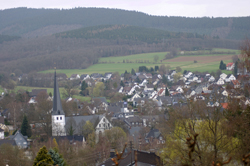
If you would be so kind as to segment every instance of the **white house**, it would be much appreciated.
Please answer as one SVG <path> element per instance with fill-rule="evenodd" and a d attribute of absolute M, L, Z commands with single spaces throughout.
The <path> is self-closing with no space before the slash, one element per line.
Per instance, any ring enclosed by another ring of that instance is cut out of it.
<path fill-rule="evenodd" d="M 233 62 L 232 63 L 228 63 L 226 66 L 226 70 L 233 70 L 235 65 Z"/>
<path fill-rule="evenodd" d="M 70 78 L 70 80 L 73 80 L 80 79 L 80 75 L 78 74 L 72 74 Z"/>
<path fill-rule="evenodd" d="M 218 85 L 224 85 L 225 83 L 223 78 L 219 78 L 217 82 L 215 83 Z"/>
<path fill-rule="evenodd" d="M 215 80 L 216 79 L 212 76 L 211 76 L 208 81 L 209 82 L 214 82 Z"/>
<path fill-rule="evenodd" d="M 220 79 L 221 77 L 224 81 L 226 79 L 227 75 L 228 74 L 223 73 L 220 75 Z"/>

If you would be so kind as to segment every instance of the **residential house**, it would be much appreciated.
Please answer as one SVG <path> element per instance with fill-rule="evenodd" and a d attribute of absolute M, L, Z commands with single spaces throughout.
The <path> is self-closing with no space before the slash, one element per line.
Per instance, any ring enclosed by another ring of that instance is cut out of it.
<path fill-rule="evenodd" d="M 208 82 L 214 82 L 215 80 L 216 79 L 212 76 L 210 76 L 210 79 L 209 77 Z"/>
<path fill-rule="evenodd" d="M 81 81 L 82 80 L 90 79 L 90 76 L 87 74 L 82 74 L 80 77 Z"/>
<path fill-rule="evenodd" d="M 93 73 L 92 75 L 91 73 L 91 78 L 94 80 L 102 80 L 103 79 L 103 75 L 98 73 Z"/>
<path fill-rule="evenodd" d="M 10 141 L 11 140 L 14 140 L 17 146 L 22 149 L 25 149 L 29 147 L 29 143 L 27 139 L 29 138 L 27 136 L 23 136 L 21 133 L 21 132 L 18 131 L 14 134 L 16 135 L 13 135 L 9 136 Z"/>
<path fill-rule="evenodd" d="M 236 80 L 235 76 L 232 74 L 230 74 L 226 77 L 225 82 L 227 82 L 228 83 L 232 81 L 232 80 Z"/>
<path fill-rule="evenodd" d="M 228 74 L 223 73 L 220 75 L 220 79 L 221 77 L 224 81 L 226 79 L 227 75 Z"/>
<path fill-rule="evenodd" d="M 224 85 L 225 83 L 223 77 L 221 77 L 221 79 L 220 77 L 216 83 L 218 85 Z"/>
<path fill-rule="evenodd" d="M 87 121 L 91 122 L 92 123 L 95 130 L 96 134 L 102 133 L 106 130 L 108 130 L 112 128 L 113 127 L 112 125 L 107 118 L 103 115 L 91 115 L 87 116 L 76 116 L 66 117 L 65 119 L 66 123 L 65 127 L 66 131 L 66 135 L 68 135 L 70 128 L 73 127 L 74 129 L 74 134 L 81 135 L 82 135 L 83 131 L 83 127 Z"/>
<path fill-rule="evenodd" d="M 232 63 L 228 63 L 226 66 L 226 70 L 233 70 L 235 65 L 233 62 Z"/>
<path fill-rule="evenodd" d="M 237 88 L 240 88 L 240 84 L 238 80 L 232 80 L 231 82 L 231 86 L 232 84 L 235 89 Z"/>
<path fill-rule="evenodd" d="M 163 135 L 161 133 L 158 129 L 151 129 L 147 135 L 146 135 L 145 139 L 146 143 L 158 142 L 156 143 L 158 144 L 164 144 L 165 142 L 164 138 L 163 140 Z"/>
<path fill-rule="evenodd" d="M 80 75 L 78 74 L 72 74 L 69 79 L 71 80 L 75 80 L 80 79 Z"/>
<path fill-rule="evenodd" d="M 105 73 L 104 76 L 104 80 L 108 80 L 111 79 L 112 75 L 111 71 L 110 73 Z"/>
<path fill-rule="evenodd" d="M 94 97 L 93 99 L 92 97 L 91 103 L 92 101 L 92 105 L 93 103 L 95 107 L 99 110 L 103 110 L 107 111 L 108 104 L 106 98 L 104 97 Z"/>

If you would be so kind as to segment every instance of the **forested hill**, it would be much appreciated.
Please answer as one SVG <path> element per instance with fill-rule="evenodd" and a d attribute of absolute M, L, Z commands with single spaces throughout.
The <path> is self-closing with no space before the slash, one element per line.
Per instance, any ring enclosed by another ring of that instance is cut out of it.
<path fill-rule="evenodd" d="M 0 11 L 0 34 L 15 35 L 21 35 L 29 37 L 43 36 L 70 30 L 77 29 L 81 27 L 87 27 L 101 25 L 128 25 L 145 27 L 177 32 L 184 32 L 197 33 L 202 35 L 219 36 L 220 38 L 233 39 L 238 39 L 240 40 L 250 36 L 250 17 L 215 18 L 207 18 L 209 17 L 197 18 L 175 17 L 151 16 L 140 12 L 132 11 L 128 11 L 117 9 L 89 8 L 77 8 L 68 10 L 50 9 L 38 9 L 17 8 Z"/>
<path fill-rule="evenodd" d="M 105 39 L 110 40 L 123 39 L 137 41 L 145 42 L 150 44 L 155 43 L 162 43 L 166 41 L 164 40 L 170 39 L 191 38 L 198 38 L 203 39 L 207 36 L 197 34 L 180 32 L 169 32 L 164 30 L 160 30 L 156 29 L 139 27 L 126 25 L 100 25 L 102 26 L 98 26 L 82 28 L 65 32 L 59 33 L 55 35 L 56 37 L 69 38 L 74 38 L 95 39 Z"/>

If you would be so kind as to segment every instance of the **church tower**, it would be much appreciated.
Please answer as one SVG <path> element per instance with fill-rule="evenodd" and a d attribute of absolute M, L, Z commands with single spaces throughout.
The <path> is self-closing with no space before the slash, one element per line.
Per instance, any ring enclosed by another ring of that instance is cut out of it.
<path fill-rule="evenodd" d="M 57 81 L 56 72 L 55 70 L 54 79 L 54 85 L 53 102 L 53 109 L 51 113 L 52 117 L 52 136 L 66 136 L 65 125 L 65 114 L 62 108 L 61 100 L 59 90 L 58 84 Z"/>

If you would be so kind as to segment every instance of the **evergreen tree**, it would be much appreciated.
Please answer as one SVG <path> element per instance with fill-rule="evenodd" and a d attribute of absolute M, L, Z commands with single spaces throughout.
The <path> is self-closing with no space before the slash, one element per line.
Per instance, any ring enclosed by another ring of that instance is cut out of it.
<path fill-rule="evenodd" d="M 155 71 L 158 71 L 159 70 L 159 66 L 155 66 Z"/>
<path fill-rule="evenodd" d="M 53 161 L 50 155 L 49 155 L 47 150 L 45 146 L 41 147 L 43 148 L 40 148 L 39 152 L 37 154 L 36 158 L 34 160 L 33 166 L 44 166 L 53 165 L 54 162 Z"/>
<path fill-rule="evenodd" d="M 54 165 L 61 166 L 66 166 L 66 163 L 62 155 L 59 153 L 57 148 L 52 148 L 54 149 L 50 149 L 48 153 L 51 157 L 54 163 Z"/>
<path fill-rule="evenodd" d="M 88 84 L 84 81 L 82 81 L 81 88 L 82 91 L 86 90 L 88 88 Z"/>
<path fill-rule="evenodd" d="M 135 75 L 135 71 L 132 67 L 131 74 L 134 75 Z"/>
<path fill-rule="evenodd" d="M 165 92 L 165 96 L 169 96 L 169 92 L 167 87 L 166 86 Z"/>
<path fill-rule="evenodd" d="M 120 86 L 124 87 L 125 85 L 123 81 L 121 81 Z"/>
<path fill-rule="evenodd" d="M 167 85 L 168 79 L 163 73 L 162 81 L 165 85 L 166 83 Z"/>
<path fill-rule="evenodd" d="M 222 60 L 221 60 L 219 68 L 221 71 L 222 69 L 223 64 L 224 64 Z"/>
<path fill-rule="evenodd" d="M 23 121 L 21 127 L 21 132 L 23 136 L 26 136 L 31 137 L 31 128 L 28 122 L 26 115 L 25 115 L 23 119 Z"/>
<path fill-rule="evenodd" d="M 233 72 L 234 76 L 237 76 L 238 70 L 238 60 L 237 62 L 236 60 L 235 65 Z"/>
<path fill-rule="evenodd" d="M 225 70 L 226 68 L 226 64 L 221 60 L 219 68 L 221 70 Z"/>

